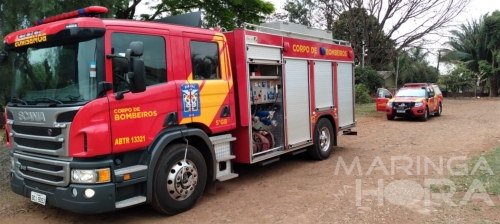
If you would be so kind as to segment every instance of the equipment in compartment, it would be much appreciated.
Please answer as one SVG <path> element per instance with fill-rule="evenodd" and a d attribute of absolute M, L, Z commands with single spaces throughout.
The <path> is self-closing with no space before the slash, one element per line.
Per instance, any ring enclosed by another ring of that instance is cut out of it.
<path fill-rule="evenodd" d="M 254 104 L 263 103 L 267 103 L 274 102 L 276 98 L 275 97 L 276 80 L 270 79 L 272 80 L 266 80 L 258 79 L 256 80 L 251 80 L 251 84 L 250 91 L 251 100 Z"/>
<path fill-rule="evenodd" d="M 264 109 L 255 111 L 252 116 L 252 129 L 253 149 L 254 153 L 262 152 L 276 147 L 276 141 L 275 137 L 272 132 L 278 130 L 279 130 L 279 124 L 277 120 L 276 121 L 274 116 L 276 113 L 276 111 L 281 108 L 275 106 L 273 109 L 269 110 Z M 274 105 L 266 105 L 262 107 L 268 108 Z"/>

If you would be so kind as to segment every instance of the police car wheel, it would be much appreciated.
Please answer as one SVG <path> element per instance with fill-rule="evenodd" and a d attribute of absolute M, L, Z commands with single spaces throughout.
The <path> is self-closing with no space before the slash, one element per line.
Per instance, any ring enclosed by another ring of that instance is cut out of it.
<path fill-rule="evenodd" d="M 440 102 L 438 110 L 435 115 L 438 116 L 440 116 L 442 113 L 442 105 Z"/>
<path fill-rule="evenodd" d="M 424 114 L 421 119 L 423 121 L 427 121 L 429 116 L 429 110 L 427 106 Z"/>

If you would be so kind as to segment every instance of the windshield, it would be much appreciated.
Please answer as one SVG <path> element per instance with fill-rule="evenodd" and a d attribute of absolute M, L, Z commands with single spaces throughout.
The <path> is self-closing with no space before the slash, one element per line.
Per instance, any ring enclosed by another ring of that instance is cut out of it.
<path fill-rule="evenodd" d="M 397 92 L 396 97 L 426 97 L 426 90 L 424 89 L 403 89 Z"/>
<path fill-rule="evenodd" d="M 20 52 L 13 52 L 14 56 L 13 73 L 14 74 L 12 88 L 11 102 L 22 105 L 55 104 L 71 104 L 88 101 L 96 98 L 97 90 L 96 72 L 95 68 L 96 62 L 96 39 L 83 42 L 70 43 L 65 45 L 42 48 L 27 48 L 27 50 Z"/>

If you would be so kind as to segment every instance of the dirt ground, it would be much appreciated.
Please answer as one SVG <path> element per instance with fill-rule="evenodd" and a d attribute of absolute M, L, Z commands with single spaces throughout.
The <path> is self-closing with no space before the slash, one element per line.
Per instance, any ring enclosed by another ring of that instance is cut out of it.
<path fill-rule="evenodd" d="M 388 121 L 383 114 L 375 112 L 358 119 L 357 136 L 339 136 L 339 146 L 328 160 L 319 162 L 311 161 L 301 156 L 293 156 L 282 157 L 280 161 L 263 167 L 255 166 L 236 166 L 240 177 L 220 184 L 216 195 L 205 194 L 196 207 L 185 213 L 171 217 L 162 216 L 155 212 L 148 206 L 140 206 L 108 214 L 98 215 L 78 215 L 59 209 L 41 206 L 31 203 L 29 199 L 11 193 L 6 176 L 9 160 L 5 149 L 1 149 L 0 159 L 2 172 L 0 179 L 0 223 L 181 223 L 382 223 L 492 223 L 500 220 L 500 197 L 491 195 L 494 205 L 490 206 L 480 199 L 472 200 L 462 205 L 453 206 L 436 197 L 429 197 L 430 203 L 423 202 L 432 191 L 426 191 L 423 184 L 431 178 L 446 179 L 454 171 L 464 170 L 456 167 L 467 162 L 456 158 L 460 156 L 470 157 L 487 151 L 500 144 L 500 100 L 470 99 L 465 100 L 445 99 L 442 117 L 432 117 L 426 122 L 407 120 Z M 404 166 L 409 161 L 401 160 L 391 164 L 391 156 L 401 156 L 413 160 L 408 174 L 401 170 L 391 170 L 398 165 Z M 336 171 L 337 163 L 342 160 L 349 169 L 356 158 L 360 160 L 360 174 L 355 166 L 349 175 L 342 166 Z M 443 175 L 438 174 L 429 164 L 425 173 L 425 157 L 438 166 L 441 157 L 443 161 Z M 452 198 L 457 205 L 465 192 L 458 192 Z M 368 195 L 370 190 L 376 194 L 377 188 L 379 196 Z M 357 198 L 361 199 L 357 205 Z"/>

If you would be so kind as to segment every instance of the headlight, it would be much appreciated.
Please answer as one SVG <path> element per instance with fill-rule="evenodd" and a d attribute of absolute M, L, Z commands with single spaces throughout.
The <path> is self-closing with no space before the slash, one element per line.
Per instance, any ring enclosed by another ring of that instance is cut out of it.
<path fill-rule="evenodd" d="M 387 106 L 392 107 L 392 102 L 388 102 L 387 105 Z"/>
<path fill-rule="evenodd" d="M 415 105 L 415 107 L 419 107 L 423 106 L 423 103 L 421 102 L 416 102 Z"/>
<path fill-rule="evenodd" d="M 88 170 L 76 169 L 72 169 L 71 172 L 71 181 L 74 183 L 105 183 L 110 182 L 110 170 L 109 168 L 106 168 L 102 169 L 92 169 Z"/>

